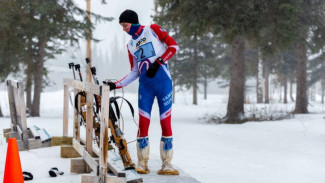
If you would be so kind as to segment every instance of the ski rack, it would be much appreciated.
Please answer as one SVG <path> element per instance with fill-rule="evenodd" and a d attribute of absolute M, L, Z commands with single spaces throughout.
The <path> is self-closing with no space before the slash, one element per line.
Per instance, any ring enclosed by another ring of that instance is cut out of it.
<path fill-rule="evenodd" d="M 93 83 L 83 82 L 71 79 L 63 79 L 64 89 L 63 123 L 63 138 L 68 137 L 69 115 L 68 113 L 69 109 L 69 87 L 74 88 L 74 98 L 78 92 L 83 91 L 86 93 L 86 140 L 83 140 L 80 136 L 80 116 L 74 107 L 74 119 L 72 144 L 74 149 L 82 156 L 82 158 L 76 159 L 71 159 L 71 173 L 89 173 L 91 169 L 96 175 L 82 175 L 81 183 L 97 182 L 101 183 L 112 182 L 116 182 L 120 183 L 124 182 L 133 183 L 138 183 L 143 182 L 142 178 L 137 174 L 135 170 L 124 170 L 124 167 L 118 166 L 122 161 L 116 153 L 112 151 L 108 151 L 108 137 L 109 129 L 108 131 L 109 111 L 109 96 L 110 90 L 108 85 L 98 85 Z M 93 147 L 93 117 L 94 113 L 93 108 L 93 94 L 101 96 L 100 136 L 100 148 Z M 107 174 L 108 170 L 114 174 L 112 175 Z M 78 103 L 80 106 L 80 101 Z M 80 100 L 79 96 L 78 100 Z"/>
<path fill-rule="evenodd" d="M 11 138 L 16 138 L 17 140 L 18 149 L 21 151 L 22 150 L 37 149 L 35 148 L 47 147 L 51 146 L 51 137 L 45 129 L 41 129 L 34 125 L 30 128 L 27 127 L 26 113 L 26 109 L 24 93 L 24 86 L 23 82 L 14 80 L 7 80 L 7 87 L 9 103 L 11 122 L 11 128 L 3 129 L 3 133 L 6 139 Z"/>

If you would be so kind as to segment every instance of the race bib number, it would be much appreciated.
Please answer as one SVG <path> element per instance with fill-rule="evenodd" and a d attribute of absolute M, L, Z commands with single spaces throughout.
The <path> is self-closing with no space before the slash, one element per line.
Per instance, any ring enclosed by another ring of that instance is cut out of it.
<path fill-rule="evenodd" d="M 149 43 L 147 43 L 143 45 L 141 45 L 139 49 L 134 53 L 139 62 L 145 59 L 152 57 L 156 55 L 152 44 L 150 41 Z"/>

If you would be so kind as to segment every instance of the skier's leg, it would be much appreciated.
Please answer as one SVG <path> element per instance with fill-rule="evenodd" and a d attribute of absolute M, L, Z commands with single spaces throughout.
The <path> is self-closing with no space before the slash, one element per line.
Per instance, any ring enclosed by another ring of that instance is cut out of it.
<path fill-rule="evenodd" d="M 157 93 L 157 96 L 160 113 L 160 120 L 162 131 L 162 135 L 160 143 L 160 154 L 162 162 L 162 169 L 157 172 L 158 174 L 179 175 L 179 173 L 176 169 L 172 167 L 171 162 L 171 161 L 173 157 L 173 142 L 172 133 L 171 122 L 172 100 L 172 86 L 171 81 L 168 80 L 168 82 L 164 83 Z"/>
<path fill-rule="evenodd" d="M 148 168 L 148 164 L 150 148 L 149 140 L 148 135 L 148 131 L 150 123 L 151 112 L 152 106 L 154 99 L 154 94 L 152 88 L 148 86 L 143 84 L 140 81 L 139 86 L 139 94 L 138 98 L 139 114 L 139 126 L 137 138 L 137 147 L 138 165 L 136 169 L 137 172 L 141 174 L 146 174 L 150 172 Z"/>

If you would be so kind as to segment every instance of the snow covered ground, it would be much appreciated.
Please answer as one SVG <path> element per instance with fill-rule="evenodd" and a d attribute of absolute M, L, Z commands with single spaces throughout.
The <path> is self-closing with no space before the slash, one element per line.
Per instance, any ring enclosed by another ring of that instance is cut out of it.
<path fill-rule="evenodd" d="M 223 95 L 208 95 L 209 100 L 199 99 L 199 106 L 191 105 L 191 96 L 186 93 L 177 93 L 176 102 L 173 106 L 172 122 L 174 137 L 174 155 L 173 164 L 181 170 L 183 174 L 188 174 L 203 183 L 288 183 L 323 183 L 325 179 L 325 132 L 324 105 L 316 102 L 309 105 L 309 111 L 313 114 L 303 115 L 297 115 L 293 118 L 280 121 L 260 122 L 249 122 L 238 125 L 231 125 L 207 123 L 204 117 L 214 115 L 223 116 L 226 112 L 226 103 L 227 97 Z M 80 182 L 80 175 L 69 173 L 70 160 L 59 158 L 59 147 L 52 147 L 35 150 L 20 152 L 21 163 L 24 171 L 32 172 L 35 178 L 34 182 Z M 63 91 L 55 92 L 47 92 L 42 95 L 41 112 L 41 118 L 27 118 L 28 126 L 35 125 L 44 128 L 53 136 L 62 136 Z M 151 148 L 150 156 L 152 160 L 149 164 L 153 175 L 160 168 L 157 162 L 159 158 L 159 142 L 161 132 L 157 104 L 153 105 L 152 120 L 149 132 Z M 136 139 L 137 127 L 133 121 L 126 103 L 123 104 L 124 129 L 128 142 Z M 4 179 L 3 175 L 7 145 L 2 137 L 2 128 L 9 128 L 10 117 L 0 118 L 0 180 Z M 277 110 L 284 111 L 289 111 L 293 109 L 294 104 L 281 104 L 257 105 L 245 105 L 245 110 L 250 112 L 258 110 L 273 111 Z M 0 102 L 5 116 L 9 114 L 6 92 L 0 92 Z M 47 171 L 54 166 L 64 171 L 65 175 L 55 178 L 50 178 Z M 137 94 L 126 93 L 125 97 L 132 103 L 137 111 Z M 136 161 L 135 143 L 129 143 L 132 158 Z M 70 124 L 69 134 L 72 135 L 72 124 Z M 72 107 L 70 113 L 70 121 L 72 121 Z M 137 114 L 134 121 L 138 121 Z M 37 161 L 42 158 L 42 162 Z"/>

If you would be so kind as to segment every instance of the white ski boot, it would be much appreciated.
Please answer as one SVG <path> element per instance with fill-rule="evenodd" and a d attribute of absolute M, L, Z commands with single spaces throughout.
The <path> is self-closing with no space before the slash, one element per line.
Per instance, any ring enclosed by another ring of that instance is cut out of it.
<path fill-rule="evenodd" d="M 150 150 L 150 146 L 148 138 L 142 138 L 137 140 L 137 145 L 136 143 L 137 149 L 138 165 L 135 170 L 136 170 L 137 173 L 142 174 L 146 174 L 150 173 L 150 171 L 148 167 L 149 154 Z M 143 140 L 147 141 L 147 144 L 143 144 Z M 142 146 L 144 145 L 145 147 Z"/>
<path fill-rule="evenodd" d="M 170 139 L 169 142 L 168 141 L 160 141 L 160 154 L 162 162 L 162 167 L 157 173 L 157 174 L 164 175 L 179 175 L 179 171 L 172 167 L 174 166 L 171 165 L 171 161 L 173 157 L 173 153 L 172 142 Z M 164 148 L 165 143 L 169 143 L 170 143 L 168 149 Z M 164 139 L 163 137 L 162 139 Z"/>

